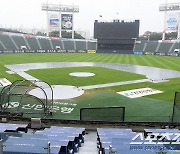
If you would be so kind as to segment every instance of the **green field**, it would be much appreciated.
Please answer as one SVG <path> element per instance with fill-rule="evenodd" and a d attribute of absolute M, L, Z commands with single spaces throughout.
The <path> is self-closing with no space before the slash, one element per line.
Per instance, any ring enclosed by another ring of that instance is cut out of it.
<path fill-rule="evenodd" d="M 154 84 L 149 82 L 127 85 L 111 87 L 106 88 L 98 89 L 87 90 L 83 96 L 74 99 L 68 100 L 61 100 L 59 104 L 56 105 L 59 107 L 59 111 L 55 112 L 53 118 L 68 119 L 79 119 L 79 109 L 83 107 L 92 107 L 115 106 L 126 106 L 126 114 L 125 121 L 169 121 L 171 117 L 173 105 L 174 95 L 175 91 L 180 91 L 180 78 L 175 79 L 171 79 L 167 82 Z M 51 53 L 46 54 L 4 54 L 0 55 L 0 78 L 4 77 L 10 80 L 10 81 L 14 81 L 22 78 L 17 75 L 11 75 L 5 72 L 8 70 L 4 65 L 13 64 L 31 63 L 50 62 L 101 62 L 106 63 L 129 64 L 147 66 L 162 68 L 173 70 L 180 71 L 180 57 L 147 56 L 141 55 L 130 55 L 108 54 L 69 54 L 61 53 L 57 54 L 55 53 L 51 54 Z M 133 74 L 130 75 L 127 73 L 110 69 L 90 67 L 79 67 L 75 68 L 48 69 L 38 70 L 32 70 L 28 72 L 30 74 L 51 84 L 77 85 L 79 86 L 86 85 L 90 85 L 102 83 L 119 82 L 119 81 L 132 80 L 144 78 L 144 76 Z M 114 92 L 138 88 L 143 88 L 148 87 L 164 91 L 162 92 L 164 93 L 144 97 L 136 99 L 129 99 L 125 97 L 119 95 Z M 92 72 L 98 75 L 95 77 L 91 77 L 88 79 L 80 79 L 76 77 L 70 77 L 68 74 L 73 71 L 74 72 L 85 71 Z M 60 112 L 61 108 L 66 107 L 73 108 L 71 113 L 67 114 L 67 113 Z"/>
<path fill-rule="evenodd" d="M 45 81 L 52 85 L 65 85 L 82 86 L 90 85 L 101 84 L 117 82 L 133 80 L 143 79 L 146 77 L 145 76 L 132 73 L 115 70 L 106 68 L 98 67 L 72 67 L 68 68 L 59 68 L 35 70 L 31 70 L 27 72 L 29 74 L 43 81 Z M 69 74 L 73 72 L 90 72 L 95 74 L 95 76 L 89 77 L 78 77 L 70 76 Z"/>

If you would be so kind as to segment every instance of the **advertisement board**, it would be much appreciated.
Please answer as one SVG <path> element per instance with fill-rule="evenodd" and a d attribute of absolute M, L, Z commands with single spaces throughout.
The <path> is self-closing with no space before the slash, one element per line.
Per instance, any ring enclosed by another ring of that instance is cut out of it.
<path fill-rule="evenodd" d="M 179 20 L 179 16 L 180 14 L 176 12 L 171 13 L 173 12 L 169 13 L 167 13 L 166 18 L 166 31 L 177 31 L 178 30 Z"/>
<path fill-rule="evenodd" d="M 59 18 L 59 14 L 55 13 L 57 14 L 53 13 L 54 14 L 50 13 L 49 16 L 49 21 L 48 19 L 49 23 L 49 27 L 53 29 L 55 28 L 59 29 L 60 23 Z"/>
<path fill-rule="evenodd" d="M 162 93 L 162 91 L 150 88 L 140 88 L 140 89 L 126 90 L 128 91 L 117 92 L 117 93 L 130 98 L 136 98 L 145 96 L 155 94 Z"/>
<path fill-rule="evenodd" d="M 73 24 L 73 15 L 71 14 L 62 14 L 61 17 L 61 29 L 64 30 L 72 30 Z"/>
<path fill-rule="evenodd" d="M 87 50 L 87 53 L 94 54 L 96 53 L 96 50 Z"/>

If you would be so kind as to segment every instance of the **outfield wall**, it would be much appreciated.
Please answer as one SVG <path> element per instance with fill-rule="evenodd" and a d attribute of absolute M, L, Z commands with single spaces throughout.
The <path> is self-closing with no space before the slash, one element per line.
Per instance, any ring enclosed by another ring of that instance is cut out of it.
<path fill-rule="evenodd" d="M 83 53 L 94 54 L 98 53 L 111 54 L 126 54 L 143 55 L 147 55 L 164 56 L 171 56 L 180 57 L 180 53 L 172 53 L 156 52 L 151 52 L 135 51 L 130 51 L 108 50 L 2 50 L 4 51 L 0 51 L 0 54 L 10 54 L 15 53 L 13 54 L 20 53 Z"/>

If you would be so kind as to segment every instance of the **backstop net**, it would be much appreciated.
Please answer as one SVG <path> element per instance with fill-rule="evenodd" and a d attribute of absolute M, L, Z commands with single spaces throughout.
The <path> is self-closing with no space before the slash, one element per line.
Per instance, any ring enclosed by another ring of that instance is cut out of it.
<path fill-rule="evenodd" d="M 98 108 L 81 108 L 80 111 L 80 120 L 85 121 L 97 121 L 114 122 L 122 122 L 124 121 L 125 111 L 125 107 L 100 107 Z"/>
<path fill-rule="evenodd" d="M 172 122 L 180 122 L 180 92 L 176 92 L 175 94 L 174 103 L 173 109 Z"/>

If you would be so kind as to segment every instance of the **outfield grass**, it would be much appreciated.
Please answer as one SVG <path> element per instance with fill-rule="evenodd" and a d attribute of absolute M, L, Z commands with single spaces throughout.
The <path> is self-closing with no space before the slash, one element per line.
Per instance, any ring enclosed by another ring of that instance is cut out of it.
<path fill-rule="evenodd" d="M 52 85 L 66 85 L 81 86 L 92 85 L 109 83 L 125 81 L 143 79 L 147 78 L 146 77 L 142 75 L 126 72 L 116 70 L 107 68 L 97 67 L 71 67 L 69 68 L 55 68 L 51 69 L 31 70 L 27 72 L 27 73 L 41 80 L 41 81 L 45 81 Z M 78 77 L 70 76 L 69 74 L 73 72 L 90 72 L 95 74 L 95 76 L 89 77 Z"/>
<path fill-rule="evenodd" d="M 73 119 L 79 119 L 79 109 L 82 107 L 87 107 L 120 106 L 126 106 L 126 121 L 169 121 L 172 111 L 174 95 L 174 91 L 180 91 L 180 78 L 171 79 L 171 80 L 167 82 L 154 84 L 149 82 L 143 83 L 111 87 L 100 89 L 95 89 L 86 91 L 84 95 L 80 97 L 74 99 L 68 100 L 62 100 L 61 102 L 69 104 L 72 102 L 76 103 L 78 105 L 74 106 L 69 105 L 73 110 L 70 114 L 66 114 L 59 112 L 55 112 L 52 118 Z M 0 77 L 4 77 L 10 80 L 10 81 L 14 81 L 22 78 L 17 75 L 10 75 L 5 72 L 8 70 L 4 65 L 11 64 L 32 63 L 45 62 L 98 62 L 109 63 L 128 64 L 148 66 L 168 69 L 173 70 L 180 71 L 180 57 L 147 56 L 143 55 L 130 55 L 108 54 L 83 54 L 67 53 L 69 54 L 61 53 L 49 53 L 47 54 L 4 54 L 0 55 Z M 71 81 L 71 77 L 67 74 L 72 71 L 86 71 L 92 72 L 97 71 L 96 73 L 105 74 L 100 77 L 95 79 L 96 84 L 98 83 L 119 81 L 122 79 L 118 79 L 118 75 L 114 72 L 106 73 L 109 71 L 116 71 L 114 70 L 102 70 L 98 68 L 96 69 L 89 67 L 79 68 L 78 66 L 77 70 L 73 68 L 54 69 L 38 70 L 38 74 L 35 69 L 29 72 L 36 77 L 41 79 L 46 80 L 52 84 L 56 84 L 61 83 L 65 84 L 76 85 L 76 81 L 75 76 Z M 114 92 L 120 91 L 138 88 L 144 88 L 149 87 L 164 91 L 162 92 L 164 93 L 144 97 L 139 99 L 128 99 L 121 96 Z M 87 83 L 83 80 L 80 85 L 88 85 L 93 82 L 91 80 L 87 81 L 86 78 Z M 59 107 L 60 109 L 66 105 L 62 103 Z M 60 76 L 64 76 L 64 79 L 60 79 L 59 75 Z M 128 79 L 124 76 L 124 80 L 130 80 L 130 78 Z M 124 72 L 118 71 L 118 73 L 124 74 Z M 113 74 L 113 78 L 109 77 Z M 134 73 L 132 77 L 134 80 Z M 47 75 L 42 75 L 45 73 Z M 107 82 L 106 77 L 108 80 Z"/>

